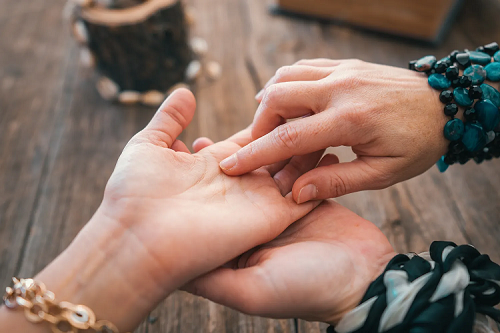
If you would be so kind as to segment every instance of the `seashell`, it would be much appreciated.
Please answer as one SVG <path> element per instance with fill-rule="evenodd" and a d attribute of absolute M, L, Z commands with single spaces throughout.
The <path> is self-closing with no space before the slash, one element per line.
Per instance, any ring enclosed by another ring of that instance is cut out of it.
<path fill-rule="evenodd" d="M 95 66 L 95 57 L 91 51 L 87 48 L 85 47 L 80 49 L 80 62 L 85 66 L 90 68 L 94 68 Z"/>
<path fill-rule="evenodd" d="M 196 60 L 194 60 L 190 62 L 186 69 L 185 75 L 187 80 L 190 81 L 194 80 L 195 79 L 200 75 L 201 69 L 201 65 L 200 61 Z"/>
<path fill-rule="evenodd" d="M 185 19 L 188 25 L 194 25 L 196 21 L 195 15 L 194 12 L 194 8 L 191 6 L 186 6 L 184 10 Z"/>
<path fill-rule="evenodd" d="M 216 79 L 220 78 L 220 77 L 222 73 L 222 68 L 220 64 L 218 62 L 214 61 L 211 61 L 206 64 L 206 72 L 208 77 L 212 80 L 216 80 Z"/>
<path fill-rule="evenodd" d="M 70 0 L 69 2 L 73 3 L 78 6 L 85 7 L 87 7 L 93 4 L 93 0 Z"/>
<path fill-rule="evenodd" d="M 190 44 L 191 48 L 195 54 L 201 57 L 205 55 L 208 51 L 208 44 L 205 39 L 198 37 L 194 37 L 190 40 Z"/>
<path fill-rule="evenodd" d="M 87 43 L 89 39 L 87 30 L 83 22 L 79 20 L 75 20 L 72 26 L 73 35 L 76 40 L 76 41 L 80 43 L 85 44 Z"/>
<path fill-rule="evenodd" d="M 127 90 L 129 91 L 124 91 L 119 94 L 118 99 L 119 102 L 125 104 L 134 104 L 139 102 L 140 100 L 141 102 L 141 93 L 135 91 Z"/>
<path fill-rule="evenodd" d="M 99 93 L 103 99 L 108 100 L 115 100 L 118 95 L 119 90 L 120 90 L 118 85 L 110 79 L 106 77 L 101 77 L 98 81 L 96 86 Z"/>
<path fill-rule="evenodd" d="M 141 95 L 141 102 L 146 105 L 156 107 L 160 105 L 161 105 L 165 98 L 165 94 L 162 93 L 156 90 L 151 90 L 147 92 L 146 92 Z"/>

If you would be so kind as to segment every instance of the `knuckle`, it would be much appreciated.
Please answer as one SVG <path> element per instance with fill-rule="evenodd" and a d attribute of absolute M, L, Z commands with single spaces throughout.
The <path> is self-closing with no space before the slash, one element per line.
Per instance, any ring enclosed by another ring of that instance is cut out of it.
<path fill-rule="evenodd" d="M 181 125 L 182 126 L 187 123 L 187 120 L 182 111 L 182 110 L 175 105 L 171 104 L 161 109 L 161 112 L 165 114 L 169 117 L 175 122 Z"/>
<path fill-rule="evenodd" d="M 376 188 L 374 189 L 379 190 L 384 189 L 392 185 L 393 183 L 391 175 L 387 174 L 385 175 L 381 175 L 376 183 Z"/>
<path fill-rule="evenodd" d="M 351 112 L 350 112 L 346 115 L 344 119 L 346 123 L 350 128 L 355 129 L 364 128 L 367 122 L 367 118 L 365 112 L 362 110 L 355 110 Z"/>
<path fill-rule="evenodd" d="M 350 67 L 358 67 L 363 65 L 364 63 L 365 62 L 361 60 L 356 58 L 353 58 L 346 60 L 345 64 Z"/>
<path fill-rule="evenodd" d="M 397 174 L 397 172 L 390 172 L 389 170 L 385 171 L 379 170 L 373 170 L 372 168 L 373 175 L 372 180 L 373 178 L 374 188 L 375 190 L 379 190 L 384 189 L 394 184 L 394 174 Z"/>
<path fill-rule="evenodd" d="M 357 87 L 361 84 L 363 79 L 358 75 L 352 74 L 348 74 L 350 75 L 346 75 L 336 82 L 343 88 L 346 89 L 353 89 Z"/>
<path fill-rule="evenodd" d="M 299 134 L 295 127 L 286 124 L 278 127 L 274 130 L 274 138 L 279 147 L 283 147 L 289 149 L 293 149 L 298 147 L 299 141 Z"/>
<path fill-rule="evenodd" d="M 275 78 L 277 83 L 280 83 L 285 81 L 289 75 L 292 69 L 291 70 L 291 66 L 283 66 L 276 71 Z"/>
<path fill-rule="evenodd" d="M 156 146 L 158 146 L 168 148 L 172 145 L 175 140 L 175 138 L 170 134 L 164 131 L 156 130 L 147 130 L 142 134 L 144 142 L 150 143 Z"/>
<path fill-rule="evenodd" d="M 252 158 L 255 154 L 255 145 L 254 143 L 250 143 L 238 151 L 236 153 L 238 159 L 248 159 Z"/>
<path fill-rule="evenodd" d="M 267 88 L 263 97 L 263 102 L 265 106 L 274 105 L 278 103 L 279 102 L 279 98 L 280 92 L 278 87 L 275 83 Z"/>
<path fill-rule="evenodd" d="M 348 193 L 349 189 L 348 184 L 342 177 L 335 173 L 330 176 L 329 186 L 331 197 L 337 197 L 342 196 Z"/>

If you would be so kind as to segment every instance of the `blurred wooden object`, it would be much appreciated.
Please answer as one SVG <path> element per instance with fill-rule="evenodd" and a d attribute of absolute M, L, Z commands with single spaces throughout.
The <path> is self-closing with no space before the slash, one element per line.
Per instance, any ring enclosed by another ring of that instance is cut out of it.
<path fill-rule="evenodd" d="M 421 0 L 417 1 L 411 0 L 312 0 L 305 1 L 300 0 L 277 0 L 278 10 L 284 13 L 295 14 L 317 17 L 323 19 L 329 19 L 373 30 L 430 42 L 437 42 L 441 40 L 461 4 L 462 0 Z"/>
<path fill-rule="evenodd" d="M 118 100 L 125 103 L 141 102 L 144 104 L 156 106 L 163 101 L 169 88 L 184 81 L 186 69 L 192 58 L 192 54 L 188 41 L 188 32 L 181 0 L 96 0 L 90 6 L 76 7 L 73 18 L 73 34 L 81 46 L 88 64 L 95 65 L 101 77 L 96 85 L 103 99 Z"/>

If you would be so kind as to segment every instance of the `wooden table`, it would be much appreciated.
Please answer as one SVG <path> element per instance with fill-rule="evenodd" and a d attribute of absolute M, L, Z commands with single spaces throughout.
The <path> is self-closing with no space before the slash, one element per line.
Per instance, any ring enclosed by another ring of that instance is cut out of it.
<path fill-rule="evenodd" d="M 7 285 L 11 276 L 32 276 L 64 249 L 95 211 L 101 200 L 104 187 L 119 154 L 131 136 L 145 126 L 155 110 L 142 107 L 125 107 L 104 102 L 95 91 L 92 72 L 79 65 L 78 49 L 69 35 L 67 22 L 61 17 L 65 0 L 3 0 L 0 12 L 0 286 Z M 443 46 L 435 49 L 384 36 L 333 26 L 268 16 L 266 1 L 244 0 L 188 0 L 196 9 L 196 23 L 192 34 L 207 39 L 210 46 L 209 57 L 222 63 L 224 77 L 212 84 L 199 84 L 195 90 L 199 105 L 194 121 L 181 137 L 188 145 L 201 134 L 220 141 L 250 123 L 257 105 L 253 96 L 280 66 L 290 64 L 302 58 L 326 57 L 359 59 L 405 67 L 408 60 L 430 53 L 443 56 L 453 48 L 470 48 L 500 39 L 500 2 L 496 0 L 469 0 Z M 398 251 L 424 251 L 433 239 L 452 240 L 459 243 L 471 243 L 500 262 L 500 159 L 477 166 L 473 163 L 452 167 L 443 175 L 433 168 L 422 176 L 382 191 L 357 193 L 338 199 L 341 203 L 373 222 L 385 232 Z M 180 292 L 171 296 L 152 313 L 149 321 L 140 326 L 137 332 L 319 332 L 324 325 L 291 320 L 274 320 L 252 317 Z"/>

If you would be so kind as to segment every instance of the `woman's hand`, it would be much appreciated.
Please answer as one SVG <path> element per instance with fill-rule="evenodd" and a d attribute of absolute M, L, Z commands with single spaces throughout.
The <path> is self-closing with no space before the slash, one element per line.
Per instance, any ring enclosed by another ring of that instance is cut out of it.
<path fill-rule="evenodd" d="M 376 226 L 333 201 L 325 201 L 308 215 L 292 225 L 276 239 L 245 254 L 233 263 L 233 268 L 226 267 L 218 269 L 189 283 L 184 289 L 195 294 L 252 315 L 282 318 L 299 318 L 336 324 L 343 315 L 358 305 L 370 283 L 380 275 L 387 264 L 396 254 L 385 236 Z"/>
<path fill-rule="evenodd" d="M 121 331 L 131 330 L 168 294 L 189 281 L 220 266 L 254 247 L 272 240 L 285 230 L 288 226 L 311 211 L 318 203 L 296 205 L 291 196 L 283 197 L 268 169 L 260 169 L 241 177 L 229 177 L 220 171 L 219 162 L 240 148 L 241 135 L 211 146 L 193 155 L 177 137 L 190 122 L 195 111 L 195 100 L 190 91 L 181 89 L 176 91 L 165 101 L 146 128 L 131 139 L 125 148 L 107 185 L 102 203 L 94 216 L 69 247 L 58 258 L 36 277 L 55 293 L 58 300 L 87 305 L 95 311 L 98 319 L 105 319 L 115 323 Z M 28 327 L 33 326 L 24 319 L 16 321 L 5 314 L 5 309 L 0 309 L 0 326 L 7 330 L 29 332 Z"/>
<path fill-rule="evenodd" d="M 300 177 L 293 186 L 293 198 L 300 203 L 313 199 L 335 197 L 362 190 L 380 189 L 415 176 L 425 171 L 446 152 L 447 143 L 442 131 L 447 120 L 437 93 L 428 84 L 425 75 L 404 69 L 368 63 L 357 60 L 337 60 L 317 59 L 301 61 L 292 66 L 280 68 L 261 93 L 256 96 L 261 102 L 254 119 L 252 134 L 255 140 L 221 163 L 221 167 L 227 175 L 240 175 L 260 167 L 297 155 L 302 155 L 333 146 L 351 146 L 357 157 L 353 162 L 337 164 L 326 163 Z M 287 119 L 304 117 L 295 121 L 286 123 Z"/>

